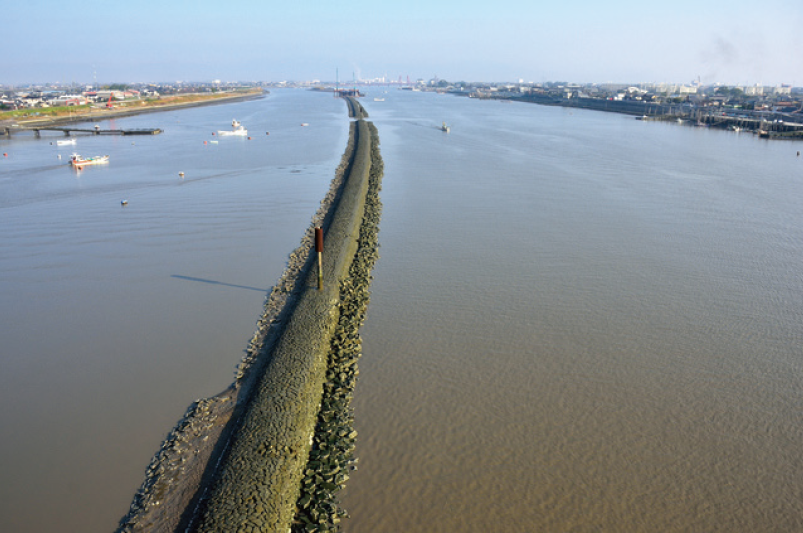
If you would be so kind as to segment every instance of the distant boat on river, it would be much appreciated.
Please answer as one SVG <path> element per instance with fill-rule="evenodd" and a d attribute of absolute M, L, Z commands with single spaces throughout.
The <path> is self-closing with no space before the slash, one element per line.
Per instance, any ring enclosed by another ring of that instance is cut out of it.
<path fill-rule="evenodd" d="M 444 132 L 449 133 L 450 131 L 450 126 L 448 126 L 444 121 L 442 124 L 441 130 Z"/>
<path fill-rule="evenodd" d="M 107 163 L 109 160 L 109 155 L 86 157 L 76 154 L 71 155 L 70 163 L 72 166 L 80 168 L 87 165 L 91 165 Z"/>

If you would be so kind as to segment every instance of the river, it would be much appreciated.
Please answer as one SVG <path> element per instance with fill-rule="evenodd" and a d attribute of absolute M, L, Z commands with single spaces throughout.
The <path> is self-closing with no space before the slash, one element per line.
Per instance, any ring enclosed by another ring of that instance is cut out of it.
<path fill-rule="evenodd" d="M 343 504 L 352 515 L 345 529 L 351 533 L 409 531 L 790 531 L 803 529 L 803 260 L 803 158 L 795 156 L 801 143 L 769 142 L 744 134 L 652 122 L 606 113 L 389 91 L 385 102 L 364 102 L 380 133 L 385 164 L 380 260 L 375 271 L 354 405 L 360 465 L 347 486 Z M 452 127 L 449 135 L 437 130 L 443 120 Z"/>
<path fill-rule="evenodd" d="M 378 128 L 385 167 L 380 243 L 354 401 L 359 463 L 343 494 L 348 532 L 445 531 L 789 531 L 803 529 L 803 372 L 803 163 L 798 142 L 770 142 L 751 135 L 643 121 L 621 115 L 371 88 L 362 102 Z M 1 422 L 0 505 L 4 531 L 110 531 L 126 509 L 153 452 L 192 400 L 224 389 L 250 338 L 264 298 L 323 197 L 345 146 L 348 126 L 344 103 L 320 93 L 287 90 L 258 101 L 117 119 L 118 127 L 161 127 L 166 132 L 156 137 L 86 137 L 68 150 L 49 145 L 60 137 L 0 139 L 0 206 Z M 73 148 L 85 155 L 111 154 L 110 165 L 75 171 L 63 165 Z M 215 139 L 210 132 L 228 127 L 233 117 L 248 127 L 253 139 Z"/>

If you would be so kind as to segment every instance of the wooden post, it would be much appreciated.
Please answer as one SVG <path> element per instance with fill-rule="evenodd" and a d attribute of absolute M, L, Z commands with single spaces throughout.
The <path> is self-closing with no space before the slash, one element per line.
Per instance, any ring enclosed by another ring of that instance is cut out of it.
<path fill-rule="evenodd" d="M 321 228 L 315 228 L 315 246 L 317 254 L 318 260 L 318 290 L 322 290 L 323 286 L 322 254 L 323 252 L 323 232 Z"/>

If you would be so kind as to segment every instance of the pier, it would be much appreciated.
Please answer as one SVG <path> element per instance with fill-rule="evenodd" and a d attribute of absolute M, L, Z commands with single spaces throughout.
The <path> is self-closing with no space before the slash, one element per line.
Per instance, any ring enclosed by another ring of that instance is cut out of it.
<path fill-rule="evenodd" d="M 47 126 L 49 127 L 37 127 L 29 128 L 35 132 L 35 136 L 40 137 L 40 131 L 62 131 L 66 136 L 70 136 L 71 132 L 76 133 L 82 133 L 96 135 L 154 135 L 162 133 L 163 130 L 158 128 L 152 129 L 115 129 L 103 130 L 98 127 L 92 128 L 57 127 Z"/>

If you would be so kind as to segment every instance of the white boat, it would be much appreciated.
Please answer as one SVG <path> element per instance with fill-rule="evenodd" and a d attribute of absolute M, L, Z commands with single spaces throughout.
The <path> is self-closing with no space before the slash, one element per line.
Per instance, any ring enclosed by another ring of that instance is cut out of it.
<path fill-rule="evenodd" d="M 75 145 L 76 143 L 76 139 L 72 138 L 73 139 L 65 140 L 57 140 L 57 144 L 58 146 Z"/>
<path fill-rule="evenodd" d="M 87 165 L 91 165 L 107 163 L 109 160 L 109 155 L 86 157 L 76 154 L 71 155 L 70 163 L 72 166 L 80 168 Z"/>
<path fill-rule="evenodd" d="M 377 102 L 383 102 L 386 100 L 383 98 L 374 98 L 374 101 Z"/>
<path fill-rule="evenodd" d="M 248 133 L 246 129 L 235 119 L 232 120 L 232 131 L 219 130 L 218 133 L 219 136 L 246 136 Z"/>
<path fill-rule="evenodd" d="M 306 123 L 301 123 L 301 126 L 304 127 L 308 126 L 310 124 Z"/>

